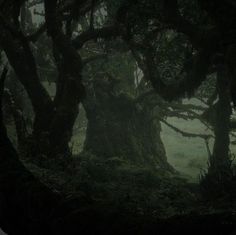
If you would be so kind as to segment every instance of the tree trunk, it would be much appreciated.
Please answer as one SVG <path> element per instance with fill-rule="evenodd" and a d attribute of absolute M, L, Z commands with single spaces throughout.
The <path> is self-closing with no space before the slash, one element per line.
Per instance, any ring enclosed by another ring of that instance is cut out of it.
<path fill-rule="evenodd" d="M 82 82 L 82 75 L 81 75 L 83 67 L 82 60 L 79 54 L 76 50 L 72 45 L 70 36 L 64 34 L 60 20 L 57 15 L 56 11 L 57 7 L 57 1 L 53 0 L 51 1 L 44 1 L 45 7 L 45 16 L 48 36 L 51 37 L 53 43 L 54 51 L 58 54 L 58 58 L 55 58 L 58 64 L 61 68 L 58 67 L 59 74 L 57 88 L 58 88 L 55 99 L 55 113 L 50 129 L 50 142 L 55 150 L 59 150 L 59 152 L 69 152 L 68 143 L 71 138 L 74 124 L 77 116 L 79 112 L 78 106 L 82 99 L 84 95 L 84 88 Z"/>
<path fill-rule="evenodd" d="M 2 74 L 0 81 L 0 154 L 0 226 L 9 234 L 47 234 L 50 229 L 50 216 L 60 201 L 60 197 L 53 193 L 29 172 L 18 159 L 18 155 L 8 138 L 7 135 L 6 129 L 3 123 L 2 106 L 2 99 L 4 87 L 4 83 L 7 69 Z"/>
<path fill-rule="evenodd" d="M 35 115 L 32 138 L 29 142 L 31 146 L 29 156 L 41 154 L 48 155 L 56 157 L 58 155 L 66 155 L 70 152 L 68 146 L 72 133 L 73 126 L 78 113 L 78 106 L 83 94 L 83 87 L 81 81 L 82 61 L 76 50 L 71 46 L 70 39 L 65 36 L 57 22 L 56 9 L 56 1 L 48 1 L 45 3 L 48 34 L 52 39 L 54 47 L 56 47 L 62 60 L 63 73 L 60 75 L 64 78 L 62 90 L 60 94 L 60 102 L 54 102 L 46 90 L 41 83 L 39 78 L 35 59 L 30 47 L 30 43 L 20 30 L 20 28 L 16 30 L 9 28 L 7 22 L 0 22 L 0 43 L 6 53 L 7 57 L 17 76 L 27 92 L 33 107 Z M 7 19 L 13 17 L 15 10 L 9 7 L 14 5 L 14 1 L 10 1 L 9 5 L 2 13 Z"/>
<path fill-rule="evenodd" d="M 213 149 L 213 153 L 210 159 L 210 163 L 209 174 L 212 172 L 219 174 L 219 177 L 230 172 L 231 165 L 231 161 L 229 152 L 230 136 L 229 138 L 230 126 L 230 118 L 232 110 L 231 109 L 231 102 L 229 86 L 229 82 L 227 78 L 228 76 L 224 66 L 218 66 L 217 81 L 217 87 L 219 99 L 216 105 L 215 125 L 214 126 L 215 141 Z"/>
<path fill-rule="evenodd" d="M 40 154 L 49 155 L 54 157 L 58 154 L 63 155 L 68 155 L 69 151 L 69 146 L 68 146 L 72 133 L 73 126 L 78 113 L 78 109 L 80 90 L 78 87 L 78 77 L 80 77 L 80 73 L 76 74 L 76 78 L 71 79 L 71 77 L 68 73 L 64 74 L 65 78 L 65 82 L 59 103 L 54 104 L 46 90 L 41 83 L 37 73 L 36 65 L 32 54 L 29 47 L 28 42 L 24 42 L 17 38 L 13 39 L 12 35 L 5 30 L 5 37 L 0 38 L 1 43 L 11 65 L 14 69 L 17 76 L 27 92 L 35 113 L 35 118 L 34 120 L 32 141 L 28 142 L 32 145 L 29 149 L 33 152 L 27 155 L 33 155 Z M 66 63 L 62 65 L 66 67 Z M 70 63 L 67 57 L 68 63 Z M 18 59 L 20 56 L 21 60 Z"/>
<path fill-rule="evenodd" d="M 90 151 L 98 156 L 107 157 L 119 157 L 136 164 L 148 165 L 159 168 L 164 168 L 169 167 L 166 156 L 165 149 L 160 137 L 161 126 L 159 122 L 153 120 L 149 110 L 146 108 L 135 104 L 133 99 L 124 94 L 117 95 L 113 93 L 108 84 L 101 84 L 101 80 L 99 80 L 99 85 L 87 90 L 87 97 L 83 104 L 84 105 L 88 121 L 86 137 L 84 145 L 84 151 Z"/>
<path fill-rule="evenodd" d="M 50 142 L 52 149 L 56 150 L 56 154 L 59 153 L 63 153 L 67 155 L 70 154 L 70 150 L 68 145 L 73 133 L 73 127 L 79 112 L 79 107 L 78 90 L 74 80 L 69 78 L 68 79 L 65 84 L 64 87 L 60 102 L 57 105 L 55 114 L 52 120 L 52 123 L 50 129 Z"/>
<path fill-rule="evenodd" d="M 5 27 L 0 27 L 3 34 L 0 38 L 1 45 L 3 48 L 11 65 L 15 71 L 18 78 L 23 85 L 32 103 L 33 108 L 35 113 L 34 132 L 37 133 L 46 128 L 53 113 L 53 104 L 51 99 L 49 95 L 43 86 L 40 82 L 37 72 L 36 64 L 28 43 L 25 39 L 16 38 L 14 39 L 10 32 L 3 28 Z"/>
<path fill-rule="evenodd" d="M 207 174 L 202 178 L 201 185 L 202 192 L 204 197 L 212 199 L 223 197 L 227 194 L 227 195 L 231 195 L 232 189 L 232 182 L 233 176 L 231 166 L 232 162 L 229 147 L 230 143 L 230 139 L 229 135 L 230 131 L 231 102 L 228 75 L 224 65 L 218 65 L 217 77 L 217 81 L 218 101 L 215 105 L 214 112 L 212 120 L 214 129 L 215 140 L 213 148 L 213 152 L 210 157 L 209 161 L 209 165 Z"/>

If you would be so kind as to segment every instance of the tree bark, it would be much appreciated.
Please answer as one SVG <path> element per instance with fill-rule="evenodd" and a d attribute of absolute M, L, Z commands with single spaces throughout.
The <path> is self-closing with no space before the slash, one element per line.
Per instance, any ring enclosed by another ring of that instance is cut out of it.
<path fill-rule="evenodd" d="M 40 132 L 43 130 L 47 129 L 49 123 L 54 110 L 52 101 L 49 95 L 43 86 L 40 82 L 37 72 L 36 64 L 29 45 L 26 39 L 15 37 L 1 25 L 0 24 L 0 29 L 2 33 L 0 38 L 0 42 L 7 56 L 9 62 L 15 71 L 18 78 L 25 88 L 32 103 L 35 114 L 34 131 L 36 133 Z"/>
<path fill-rule="evenodd" d="M 60 86 L 57 92 L 55 101 L 56 103 L 56 111 L 50 129 L 50 142 L 54 148 L 59 150 L 59 152 L 63 151 L 68 152 L 68 143 L 71 138 L 74 124 L 77 116 L 79 112 L 78 106 L 82 99 L 84 95 L 84 88 L 82 82 L 82 75 L 81 75 L 83 67 L 82 60 L 79 54 L 73 46 L 71 40 L 69 36 L 64 34 L 61 27 L 61 23 L 58 19 L 57 12 L 57 1 L 55 0 L 49 1 L 45 0 L 45 9 L 47 29 L 48 36 L 50 36 L 52 40 L 54 49 L 59 56 L 59 65 L 62 69 L 58 68 L 59 72 L 59 78 L 58 82 Z"/>
<path fill-rule="evenodd" d="M 229 174 L 231 166 L 231 161 L 229 151 L 230 139 L 229 135 L 230 129 L 230 117 L 232 112 L 231 107 L 231 102 L 229 84 L 228 75 L 226 71 L 225 66 L 221 65 L 218 65 L 217 80 L 217 87 L 219 99 L 216 105 L 215 125 L 214 126 L 215 141 L 213 149 L 213 153 L 210 159 L 210 163 L 209 174 L 213 172 L 223 176 L 225 174 Z"/>
<path fill-rule="evenodd" d="M 0 81 L 0 154 L 0 220 L 0 224 L 4 231 L 5 231 L 9 234 L 48 234 L 50 230 L 50 222 L 53 211 L 59 203 L 60 197 L 53 193 L 32 175 L 23 165 L 18 159 L 18 155 L 8 138 L 7 135 L 6 129 L 3 123 L 2 106 L 2 99 L 4 87 L 4 82 L 7 70 L 3 71 Z"/>
<path fill-rule="evenodd" d="M 231 102 L 230 89 L 229 83 L 228 74 L 226 70 L 225 65 L 217 65 L 217 80 L 218 102 L 214 106 L 214 110 L 212 117 L 212 121 L 214 129 L 215 140 L 213 148 L 213 152 L 210 156 L 208 170 L 206 174 L 202 179 L 201 183 L 201 187 L 202 191 L 204 197 L 210 199 L 215 199 L 220 198 L 226 196 L 232 195 L 232 191 L 233 173 L 231 167 L 232 162 L 229 147 L 230 143 L 230 139 L 229 135 L 230 131 Z"/>
<path fill-rule="evenodd" d="M 158 168 L 170 168 L 166 156 L 165 149 L 160 136 L 161 127 L 159 121 L 153 121 L 152 116 L 148 108 L 135 105 L 135 103 L 133 99 L 124 94 L 117 95 L 113 93 L 109 83 L 102 83 L 99 78 L 99 84 L 92 87 L 94 88 L 87 89 L 87 97 L 83 103 L 86 113 L 88 121 L 84 150 L 89 151 L 98 156 L 109 158 L 116 157 L 129 161 L 134 164 L 147 165 Z"/>

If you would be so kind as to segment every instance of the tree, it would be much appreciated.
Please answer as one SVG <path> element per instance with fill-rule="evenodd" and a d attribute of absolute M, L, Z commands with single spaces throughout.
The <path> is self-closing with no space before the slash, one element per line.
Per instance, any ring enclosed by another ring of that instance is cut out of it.
<path fill-rule="evenodd" d="M 18 155 L 7 136 L 6 129 L 3 123 L 2 108 L 2 98 L 4 90 L 4 82 L 8 71 L 6 66 L 1 75 L 0 86 L 0 99 L 1 103 L 0 118 L 0 149 L 1 153 L 0 160 L 0 166 L 1 170 L 0 177 L 0 193 L 1 197 L 0 208 L 0 223 L 2 228 L 9 234 L 13 234 L 17 233 L 28 234 L 32 233 L 36 234 L 47 233 L 50 229 L 50 215 L 61 199 L 60 196 L 53 193 L 29 172 L 19 160 Z M 38 226 L 36 226 L 35 221 L 37 221 Z"/>
<path fill-rule="evenodd" d="M 23 0 L 17 4 L 12 1 L 3 1 L 1 11 L 2 16 L 0 24 L 0 29 L 2 33 L 0 39 L 0 43 L 6 55 L 18 78 L 26 90 L 33 107 L 35 116 L 33 126 L 32 145 L 31 149 L 35 155 L 42 154 L 53 156 L 70 154 L 70 150 L 68 144 L 70 140 L 74 123 L 79 111 L 78 106 L 84 96 L 84 90 L 81 78 L 83 66 L 83 62 L 80 55 L 77 51 L 88 41 L 94 38 L 103 37 L 117 32 L 109 28 L 94 30 L 90 29 L 82 33 L 72 40 L 72 36 L 73 26 L 72 22 L 76 24 L 78 16 L 84 16 L 93 6 L 96 2 L 92 3 L 85 1 L 77 6 L 76 3 L 70 4 L 68 1 L 61 5 L 58 1 L 49 2 L 45 0 L 45 15 L 46 23 L 39 27 L 39 29 L 34 33 L 27 35 L 25 25 L 32 25 L 27 22 L 19 22 L 19 15 L 21 10 L 30 14 Z M 58 72 L 56 97 L 52 99 L 41 82 L 38 71 L 38 65 L 31 46 L 45 30 L 47 28 L 47 35 L 52 39 L 53 52 Z M 63 31 L 63 27 L 64 22 L 67 26 L 66 34 Z M 63 18 L 64 13 L 69 15 L 68 19 Z M 21 21 L 27 18 L 21 17 Z"/>
<path fill-rule="evenodd" d="M 225 73 L 221 74 L 218 83 L 218 89 L 219 101 L 217 105 L 217 110 L 219 111 L 219 106 L 224 107 L 225 112 L 217 113 L 217 123 L 214 127 L 214 131 L 216 136 L 214 150 L 210 162 L 209 174 L 213 169 L 216 178 L 222 176 L 222 171 L 226 171 L 231 175 L 229 149 L 229 123 L 231 111 L 230 102 L 235 103 L 235 45 L 235 38 L 232 36 L 236 29 L 235 18 L 235 5 L 230 1 L 195 1 L 189 2 L 188 1 L 158 1 L 158 3 L 153 1 L 131 1 L 128 5 L 132 12 L 124 9 L 120 13 L 123 24 L 128 25 L 128 34 L 125 39 L 133 52 L 135 57 L 146 77 L 151 82 L 157 93 L 167 100 L 173 100 L 186 96 L 191 97 L 200 86 L 207 79 L 208 75 L 218 71 L 219 64 L 224 66 Z M 159 35 L 164 31 L 172 30 L 178 36 L 175 38 L 183 38 L 179 41 L 175 40 L 173 51 L 176 46 L 183 46 L 183 51 L 187 52 L 179 62 L 183 66 L 170 76 L 163 76 L 159 69 L 161 65 L 160 56 L 160 51 L 158 48 Z M 147 25 L 143 33 L 143 25 Z M 131 21 L 134 24 L 126 24 Z M 222 165 L 220 171 L 220 161 Z M 146 11 L 141 10 L 146 8 Z"/>
<path fill-rule="evenodd" d="M 109 61 L 101 62 L 97 61 L 87 70 L 96 72 L 88 73 L 86 89 L 87 96 L 83 103 L 87 115 L 88 123 L 84 148 L 85 151 L 90 151 L 96 155 L 102 157 L 119 157 L 134 164 L 145 165 L 155 168 L 171 169 L 167 162 L 164 146 L 161 140 L 160 134 L 161 128 L 159 120 L 155 120 L 152 108 L 141 102 L 137 102 L 139 96 L 145 91 L 145 87 L 141 88 L 139 83 L 135 84 L 141 78 L 135 78 L 135 69 L 137 69 L 135 62 L 130 53 L 124 55 L 119 53 L 115 54 L 109 56 Z M 102 72 L 99 74 L 96 73 L 98 67 L 102 68 Z"/>

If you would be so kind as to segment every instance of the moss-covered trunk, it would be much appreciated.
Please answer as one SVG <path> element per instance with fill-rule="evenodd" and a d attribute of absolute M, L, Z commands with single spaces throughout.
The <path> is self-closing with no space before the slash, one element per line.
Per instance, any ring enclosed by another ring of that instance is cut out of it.
<path fill-rule="evenodd" d="M 148 107 L 135 104 L 134 99 L 124 94 L 117 95 L 103 85 L 104 86 L 87 91 L 87 98 L 84 103 L 88 121 L 86 137 L 84 148 L 85 151 L 90 151 L 97 155 L 105 157 L 119 157 L 137 164 L 147 164 L 159 168 L 159 167 L 164 168 L 169 167 L 166 156 L 165 149 L 160 137 L 161 127 L 159 121 L 154 120 Z"/>

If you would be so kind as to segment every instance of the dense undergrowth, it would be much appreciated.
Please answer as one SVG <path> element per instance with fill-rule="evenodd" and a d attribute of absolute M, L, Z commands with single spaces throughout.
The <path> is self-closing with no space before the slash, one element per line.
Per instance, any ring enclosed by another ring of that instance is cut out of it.
<path fill-rule="evenodd" d="M 84 203 L 85 208 L 88 204 L 98 205 L 112 211 L 123 211 L 142 216 L 150 216 L 156 218 L 166 218 L 178 215 L 197 214 L 210 214 L 228 210 L 235 211 L 236 205 L 232 201 L 226 200 L 226 195 L 219 199 L 218 197 L 215 201 L 209 200 L 204 200 L 201 196 L 198 184 L 190 183 L 178 173 L 169 172 L 164 169 L 155 169 L 132 164 L 117 157 L 106 159 L 99 158 L 88 152 L 84 152 L 79 156 L 75 156 L 70 159 L 52 160 L 37 158 L 37 161 L 28 160 L 24 160 L 25 165 L 32 172 L 45 184 L 54 191 L 60 192 L 69 201 L 78 200 Z"/>

